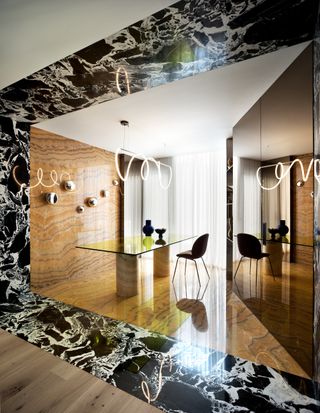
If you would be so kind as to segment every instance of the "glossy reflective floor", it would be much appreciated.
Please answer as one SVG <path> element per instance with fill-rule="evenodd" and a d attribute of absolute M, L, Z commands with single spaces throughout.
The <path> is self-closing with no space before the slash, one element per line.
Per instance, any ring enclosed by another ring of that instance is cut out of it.
<path fill-rule="evenodd" d="M 76 279 L 67 281 L 37 290 L 40 294 L 54 298 L 64 302 L 154 331 L 178 338 L 181 341 L 211 348 L 218 350 L 304 377 L 309 377 L 305 371 L 266 328 L 243 301 L 232 290 L 232 284 L 227 283 L 224 270 L 210 269 L 211 278 L 209 282 L 204 269 L 200 264 L 201 287 L 199 287 L 194 267 L 190 262 L 187 271 L 187 283 L 184 274 L 184 262 L 179 266 L 177 275 L 173 285 L 170 278 L 153 278 L 152 258 L 146 254 L 139 261 L 141 275 L 140 282 L 140 290 L 137 296 L 129 298 L 121 298 L 116 296 L 115 273 L 106 273 L 104 278 L 95 278 L 93 273 L 85 279 Z M 237 282 L 245 286 L 245 266 L 243 270 L 237 277 Z M 174 269 L 174 254 L 172 254 L 171 275 Z M 266 286 L 269 281 L 269 276 L 265 281 Z"/>
<path fill-rule="evenodd" d="M 259 319 L 278 342 L 282 344 L 307 373 L 311 375 L 312 358 L 313 306 L 313 271 L 312 264 L 292 263 L 288 262 L 288 257 L 284 256 L 282 263 L 282 275 L 273 279 L 267 260 L 261 260 L 261 267 L 256 280 L 254 263 L 253 262 L 251 275 L 249 261 L 248 259 L 241 265 L 232 289 L 252 313 Z"/>

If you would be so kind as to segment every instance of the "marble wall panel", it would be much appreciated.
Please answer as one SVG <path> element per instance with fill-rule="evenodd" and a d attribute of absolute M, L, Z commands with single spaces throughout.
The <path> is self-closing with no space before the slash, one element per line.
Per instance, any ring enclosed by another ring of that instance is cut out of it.
<path fill-rule="evenodd" d="M 51 118 L 128 94 L 140 91 L 263 54 L 313 38 L 314 32 L 317 0 L 285 0 L 274 2 L 274 0 L 182 0 L 128 27 L 109 37 L 99 41 L 7 87 L 0 92 L 0 114 L 21 121 L 36 122 Z"/>
<path fill-rule="evenodd" d="M 10 119 L 0 117 L 0 203 L 1 207 L 0 218 L 0 304 L 3 307 L 7 301 L 9 307 L 19 303 L 19 295 L 29 290 L 30 276 L 29 272 L 30 268 L 29 217 L 29 197 L 28 193 L 20 188 L 13 178 L 12 172 L 15 166 L 19 166 L 19 172 L 17 172 L 17 178 L 24 182 L 28 182 L 29 170 L 29 125 L 15 122 Z"/>

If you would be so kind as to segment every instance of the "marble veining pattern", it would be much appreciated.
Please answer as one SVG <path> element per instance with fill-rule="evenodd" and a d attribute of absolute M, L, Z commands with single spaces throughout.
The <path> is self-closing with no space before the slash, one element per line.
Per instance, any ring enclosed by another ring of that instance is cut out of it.
<path fill-rule="evenodd" d="M 275 2 L 271 0 L 229 0 L 225 1 L 213 0 L 182 0 L 132 25 L 105 39 L 99 41 L 7 87 L 0 92 L 0 114 L 19 121 L 36 122 L 61 115 L 131 93 L 137 92 L 263 54 L 313 38 L 316 12 L 316 0 L 286 0 Z"/>
<path fill-rule="evenodd" d="M 166 412 L 320 412 L 320 404 L 315 399 L 315 389 L 312 382 L 212 350 L 191 346 L 170 338 L 60 303 L 54 300 L 29 293 L 29 195 L 17 187 L 12 178 L 12 170 L 15 165 L 24 165 L 26 181 L 29 174 L 29 128 L 27 124 L 13 122 L 10 118 L 23 122 L 35 122 L 57 116 L 131 93 L 136 92 L 259 55 L 312 38 L 317 2 L 312 0 L 285 0 L 278 2 L 267 0 L 192 0 L 179 2 L 115 34 L 65 58 L 0 91 L 0 114 L 6 118 L 0 118 L 0 199 L 1 203 L 0 284 L 0 327 L 36 345 L 140 398 L 145 399 L 141 386 L 142 381 L 146 381 L 152 398 L 158 391 L 161 362 L 166 357 L 162 370 L 163 377 L 158 398 L 151 403 Z M 173 362 L 170 366 L 168 354 Z"/>
<path fill-rule="evenodd" d="M 7 302 L 11 306 L 19 303 L 19 293 L 28 291 L 30 282 L 29 267 L 30 262 L 29 249 L 30 249 L 29 242 L 30 238 L 29 233 L 29 197 L 26 191 L 21 191 L 12 178 L 12 171 L 15 165 L 20 165 L 25 171 L 26 177 L 29 173 L 29 125 L 17 123 L 5 118 L 0 118 L 0 204 L 1 208 L 0 219 L 0 268 L 1 272 L 0 277 L 0 302 Z"/>
<path fill-rule="evenodd" d="M 153 405 L 166 412 L 277 412 L 320 412 L 320 402 L 314 399 L 314 388 L 311 381 L 288 374 L 282 374 L 270 368 L 213 350 L 189 345 L 156 333 L 151 333 L 141 328 L 69 306 L 51 299 L 28 293 L 20 295 L 21 307 L 9 310 L 0 304 L 0 327 L 28 341 L 82 369 L 146 401 L 141 386 L 143 380 L 147 383 L 152 398 L 160 391 L 156 400 L 152 401 Z M 163 381 L 159 382 L 159 372 L 163 358 L 165 358 L 162 368 Z"/>

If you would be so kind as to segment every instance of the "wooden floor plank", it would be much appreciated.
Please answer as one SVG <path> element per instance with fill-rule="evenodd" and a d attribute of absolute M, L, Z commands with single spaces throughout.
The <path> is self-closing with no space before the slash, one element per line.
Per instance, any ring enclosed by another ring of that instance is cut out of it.
<path fill-rule="evenodd" d="M 54 356 L 0 329 L 0 413 L 82 413 L 99 412 L 122 413 L 126 412 L 135 413 L 155 413 L 159 410 L 136 398 L 108 384 Z"/>

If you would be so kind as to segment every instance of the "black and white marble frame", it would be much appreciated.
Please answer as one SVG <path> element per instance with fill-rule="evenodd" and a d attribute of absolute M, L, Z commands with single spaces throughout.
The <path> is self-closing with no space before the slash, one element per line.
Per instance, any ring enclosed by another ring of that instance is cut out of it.
<path fill-rule="evenodd" d="M 313 38 L 318 0 L 182 0 L 114 34 L 64 58 L 0 91 L 0 115 L 13 118 L 18 121 L 37 122 L 58 116 L 119 97 L 128 93 L 133 93 L 257 56 Z"/>
<path fill-rule="evenodd" d="M 9 308 L 19 303 L 19 295 L 29 291 L 30 277 L 30 252 L 29 197 L 27 191 L 21 191 L 13 178 L 12 172 L 15 166 L 19 166 L 26 176 L 19 176 L 23 179 L 28 180 L 29 172 L 29 135 L 30 125 L 14 122 L 10 119 L 0 117 L 0 203 L 1 207 L 0 218 L 0 268 L 1 272 L 0 277 L 0 303 L 8 303 Z"/>
<path fill-rule="evenodd" d="M 20 191 L 11 174 L 14 165 L 25 166 L 25 175 L 16 175 L 20 182 L 28 182 L 29 166 L 28 146 L 29 134 L 29 125 L 19 124 L 9 119 L 0 118 L 1 132 L 0 141 L 1 165 L 1 203 L 5 208 L 1 208 L 2 240 L 1 276 L 0 327 L 84 370 L 143 400 L 148 401 L 165 412 L 197 413 L 218 412 L 320 412 L 320 403 L 316 396 L 317 388 L 313 382 L 210 349 L 192 346 L 171 338 L 77 308 L 28 292 L 29 274 L 28 256 L 23 252 L 29 249 L 28 213 L 29 201 L 26 191 Z"/>
<path fill-rule="evenodd" d="M 253 412 L 313 412 L 320 411 L 316 387 L 312 382 L 212 350 L 189 346 L 175 340 L 124 323 L 71 307 L 53 300 L 32 294 L 29 290 L 29 205 L 28 192 L 20 190 L 13 177 L 12 170 L 17 164 L 21 173 L 17 178 L 23 182 L 28 182 L 29 168 L 29 124 L 15 121 L 31 123 L 57 116 L 127 94 L 136 92 L 269 52 L 313 38 L 318 0 L 225 0 L 193 0 L 179 2 L 125 29 L 35 73 L 0 91 L 0 139 L 0 198 L 1 202 L 0 221 L 1 230 L 0 247 L 0 327 L 5 329 L 38 346 L 144 400 L 141 384 L 145 380 L 152 399 L 159 389 L 159 371 L 162 365 L 163 378 L 158 398 L 151 403 L 167 412 Z M 319 116 L 315 123 L 317 145 L 319 145 Z M 318 258 L 315 279 L 318 286 L 320 270 Z M 320 295 L 315 307 L 319 311 Z M 173 362 L 170 372 L 169 354 Z M 315 101 L 319 111 L 318 94 Z M 315 74 L 320 74 L 318 65 Z"/>

